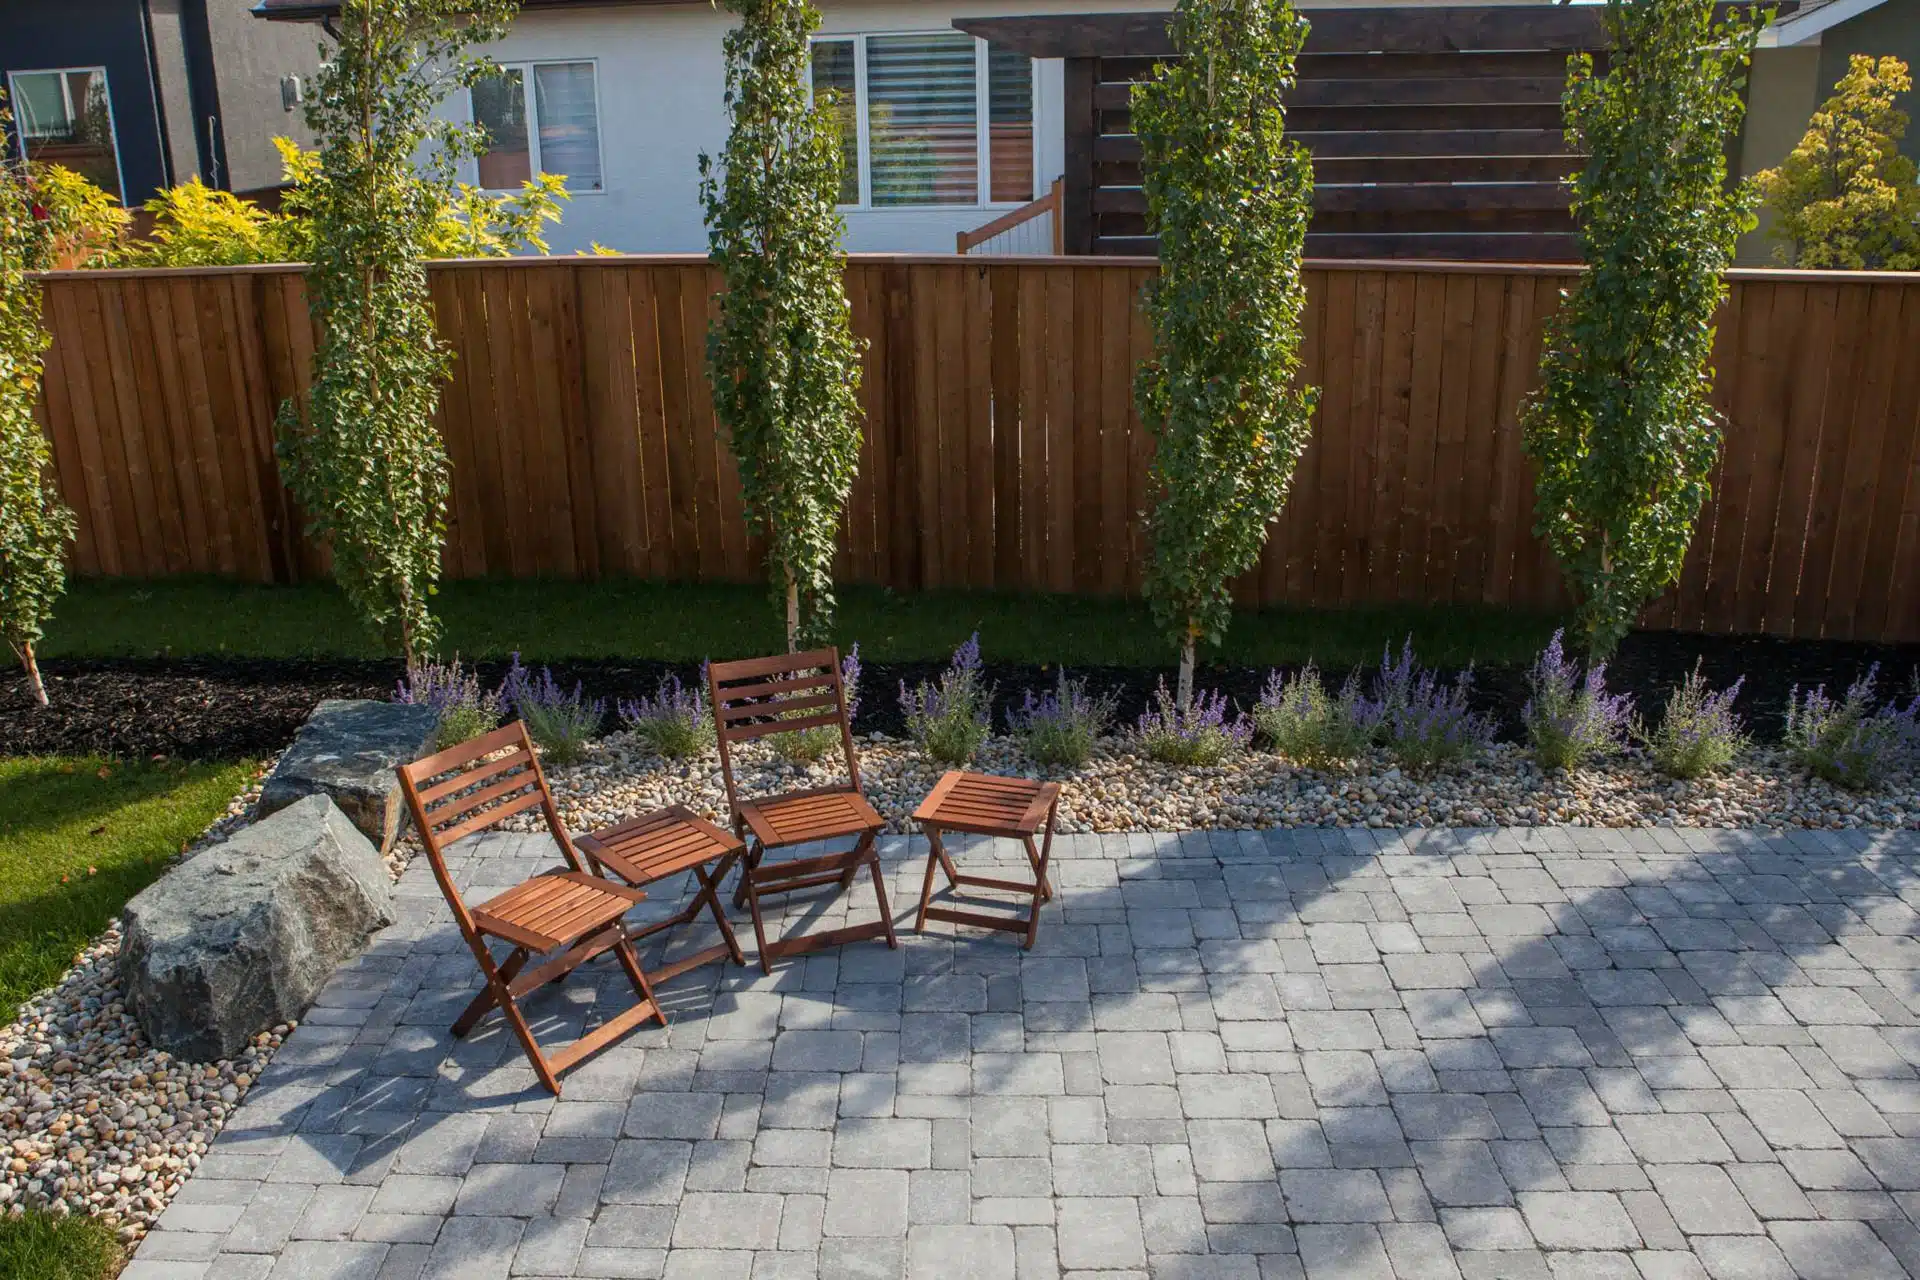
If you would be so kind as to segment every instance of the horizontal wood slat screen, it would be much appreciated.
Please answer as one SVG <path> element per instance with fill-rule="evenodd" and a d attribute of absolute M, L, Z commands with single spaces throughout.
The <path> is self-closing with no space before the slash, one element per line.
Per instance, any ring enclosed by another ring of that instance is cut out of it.
<path fill-rule="evenodd" d="M 1150 440 L 1132 414 L 1131 378 L 1151 339 L 1136 298 L 1155 267 L 1141 260 L 857 258 L 846 269 L 856 328 L 866 341 L 865 440 L 843 539 L 842 578 L 906 589 L 948 587 L 1101 593 L 1138 591 Z M 753 579 L 761 550 L 743 522 L 735 466 L 714 422 L 702 363 L 716 275 L 697 258 L 594 258 L 435 265 L 430 284 L 455 371 L 439 413 L 455 477 L 445 566 L 451 575 Z M 1542 325 L 1572 274 L 1563 268 L 1320 262 L 1311 269 L 1306 376 L 1324 389 L 1315 435 L 1260 566 L 1239 585 L 1247 603 L 1479 602 L 1554 608 L 1566 597 L 1552 559 L 1532 534 L 1532 496 L 1516 420 L 1536 370 Z M 1719 327 L 1717 401 L 1732 419 L 1714 493 L 1679 587 L 1650 611 L 1649 622 L 1681 629 L 1920 641 L 1920 278 L 1737 271 Z M 325 572 L 275 469 L 273 419 L 280 402 L 304 392 L 313 342 L 298 272 L 283 267 L 194 271 L 60 273 L 44 279 L 52 347 L 43 402 L 62 493 L 81 519 L 73 567 L 85 575 L 153 576 L 193 572 L 280 583 Z"/>

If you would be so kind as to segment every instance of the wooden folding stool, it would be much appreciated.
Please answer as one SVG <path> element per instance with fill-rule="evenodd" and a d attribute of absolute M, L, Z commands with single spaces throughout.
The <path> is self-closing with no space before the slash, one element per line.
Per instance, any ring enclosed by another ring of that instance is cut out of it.
<path fill-rule="evenodd" d="M 678 804 L 575 837 L 574 844 L 593 867 L 606 869 L 635 888 L 643 888 L 681 872 L 690 872 L 701 887 L 684 909 L 668 919 L 629 928 L 626 938 L 637 945 L 653 934 L 692 922 L 704 910 L 710 911 L 724 941 L 650 970 L 649 980 L 660 984 L 703 964 L 726 958 L 744 966 L 745 959 L 719 900 L 719 889 L 734 862 L 746 852 L 743 841 Z"/>
<path fill-rule="evenodd" d="M 1025 950 L 1035 945 L 1041 906 L 1054 896 L 1047 872 L 1060 791 L 1059 784 L 949 770 L 912 815 L 928 837 L 930 847 L 915 931 L 923 931 L 928 919 L 1023 934 Z M 945 830 L 1021 841 L 1035 878 L 1030 882 L 961 873 L 943 846 L 941 835 Z M 932 905 L 935 866 L 943 870 L 950 889 L 957 894 L 962 887 L 995 889 L 1027 895 L 1031 901 L 1025 918 L 998 916 L 978 911 Z M 1044 833 L 1040 847 L 1035 849 L 1035 834 Z"/>

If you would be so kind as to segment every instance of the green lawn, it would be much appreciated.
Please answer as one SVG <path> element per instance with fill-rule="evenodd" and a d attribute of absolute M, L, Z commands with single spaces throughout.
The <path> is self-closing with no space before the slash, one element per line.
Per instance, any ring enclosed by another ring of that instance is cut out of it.
<path fill-rule="evenodd" d="M 56 1221 L 37 1214 L 18 1219 L 0 1218 L 0 1280 L 102 1280 L 117 1273 L 122 1253 L 112 1229 L 91 1218 L 72 1218 Z"/>
<path fill-rule="evenodd" d="M 515 649 L 537 660 L 624 657 L 688 661 L 777 650 L 783 640 L 772 604 L 762 587 L 618 581 L 586 583 L 488 580 L 446 583 L 434 605 L 447 627 L 446 648 L 470 658 L 502 658 Z M 41 652 L 47 658 L 129 656 L 378 657 L 386 651 L 363 628 L 331 584 L 266 588 L 200 578 L 146 582 L 78 581 L 60 603 Z M 874 588 L 845 588 L 841 592 L 835 639 L 843 646 L 857 639 L 864 655 L 879 661 L 942 658 L 977 627 L 989 660 L 1077 665 L 1170 665 L 1172 656 L 1143 603 L 1108 599 L 955 592 L 898 593 Z M 1339 610 L 1273 609 L 1238 615 L 1222 649 L 1202 659 L 1260 665 L 1316 660 L 1326 667 L 1375 662 L 1384 644 L 1412 634 L 1421 657 L 1435 664 L 1528 662 L 1557 625 L 1554 617 L 1487 607 L 1401 608 Z"/>
<path fill-rule="evenodd" d="M 58 979 L 88 940 L 97 935 L 130 897 L 157 876 L 172 855 L 213 821 L 252 775 L 253 764 L 130 763 L 95 758 L 0 758 L 0 1025 L 12 1021 L 20 1002 Z"/>

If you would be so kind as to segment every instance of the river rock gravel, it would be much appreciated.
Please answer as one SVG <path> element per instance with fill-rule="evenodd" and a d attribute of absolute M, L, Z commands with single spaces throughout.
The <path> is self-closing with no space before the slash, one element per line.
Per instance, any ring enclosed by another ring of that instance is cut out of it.
<path fill-rule="evenodd" d="M 1920 778 L 1902 772 L 1874 791 L 1852 792 L 1812 778 L 1773 747 L 1751 749 L 1727 772 L 1688 783 L 1666 777 L 1637 749 L 1573 771 L 1542 771 L 1516 746 L 1501 744 L 1472 761 L 1421 773 L 1406 772 L 1380 751 L 1332 772 L 1301 768 L 1274 754 L 1250 750 L 1217 767 L 1197 768 L 1160 764 L 1134 752 L 1125 738 L 1106 739 L 1086 766 L 1047 770 L 1026 759 L 1010 738 L 994 737 L 969 767 L 989 772 L 1060 780 L 1064 785 L 1059 830 L 1109 832 L 1298 826 L 1674 826 L 1791 828 L 1912 827 L 1920 824 Z M 718 821 L 727 808 L 717 754 L 677 763 L 647 753 L 629 734 L 615 734 L 592 746 L 583 762 L 547 770 L 564 818 L 574 830 L 590 830 L 653 806 L 679 801 Z M 910 813 L 944 771 L 904 741 L 871 735 L 858 744 L 864 790 L 893 833 L 910 830 Z M 743 796 L 828 784 L 844 776 L 836 756 L 812 767 L 793 766 L 750 744 L 737 758 L 736 776 Z"/>

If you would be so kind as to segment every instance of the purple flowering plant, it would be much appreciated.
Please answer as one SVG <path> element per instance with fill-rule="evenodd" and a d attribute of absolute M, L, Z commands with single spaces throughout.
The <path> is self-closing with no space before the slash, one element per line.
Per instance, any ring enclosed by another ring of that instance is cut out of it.
<path fill-rule="evenodd" d="M 616 713 L 633 735 L 655 753 L 668 758 L 683 759 L 698 755 L 715 744 L 715 729 L 706 688 L 708 664 L 703 661 L 694 687 L 686 687 L 676 674 L 670 673 L 661 679 L 653 696 L 616 702 Z"/>
<path fill-rule="evenodd" d="M 934 682 L 922 681 L 910 690 L 903 679 L 899 685 L 899 701 L 909 736 L 924 753 L 937 762 L 955 766 L 971 760 L 991 731 L 990 708 L 994 690 L 984 680 L 977 629 L 953 654 L 949 665 Z"/>
<path fill-rule="evenodd" d="M 1544 769 L 1570 769 L 1590 759 L 1615 751 L 1623 746 L 1632 723 L 1632 697 L 1627 694 L 1609 695 L 1605 685 L 1605 662 L 1595 663 L 1584 671 L 1565 654 L 1562 629 L 1556 631 L 1528 674 L 1531 694 L 1521 713 L 1533 759 Z"/>
<path fill-rule="evenodd" d="M 431 659 L 415 662 L 397 684 L 392 699 L 395 703 L 430 706 L 437 718 L 432 747 L 437 752 L 488 732 L 499 725 L 505 703 L 501 692 L 484 690 L 477 671 L 463 667 L 457 655 L 451 662 L 444 663 Z"/>
<path fill-rule="evenodd" d="M 1229 716 L 1229 703 L 1223 692 L 1195 691 L 1190 709 L 1182 713 L 1162 678 L 1156 690 L 1154 706 L 1141 714 L 1132 732 L 1139 749 L 1152 760 L 1181 765 L 1216 765 L 1248 745 L 1253 735 L 1253 723 L 1244 713 Z"/>
<path fill-rule="evenodd" d="M 529 734 L 553 764 L 569 764 L 578 761 L 605 718 L 605 699 L 586 699 L 579 681 L 569 692 L 555 681 L 549 668 L 543 666 L 537 678 L 522 664 L 516 651 L 500 692 L 505 703 L 527 727 Z"/>
<path fill-rule="evenodd" d="M 1404 766 L 1425 768 L 1473 755 L 1491 745 L 1495 728 L 1488 718 L 1471 710 L 1472 670 L 1462 670 L 1450 685 L 1442 682 L 1436 672 L 1420 666 L 1408 636 L 1397 659 L 1388 647 L 1371 687 L 1362 694 L 1357 678 L 1349 680 L 1340 697 L 1347 714 L 1360 731 L 1387 747 Z"/>
<path fill-rule="evenodd" d="M 1874 786 L 1911 757 L 1916 740 L 1920 740 L 1920 695 L 1902 709 L 1892 701 L 1878 704 L 1876 687 L 1879 668 L 1877 663 L 1850 685 L 1843 699 L 1836 700 L 1826 694 L 1824 684 L 1803 693 L 1797 685 L 1790 691 L 1783 736 L 1789 755 L 1817 777 L 1855 790 Z"/>
<path fill-rule="evenodd" d="M 1041 765 L 1077 766 L 1089 760 L 1097 740 L 1110 730 L 1117 708 L 1117 697 L 1111 693 L 1097 696 L 1090 693 L 1085 680 L 1072 680 L 1062 667 L 1055 690 L 1039 696 L 1029 687 L 1020 706 L 1006 711 L 1008 729 L 1028 757 Z"/>
<path fill-rule="evenodd" d="M 1694 779 L 1728 766 L 1747 742 L 1744 720 L 1733 710 L 1744 681 L 1743 675 L 1726 689 L 1716 692 L 1707 684 L 1697 661 L 1694 670 L 1669 697 L 1661 723 L 1643 739 L 1657 767 L 1672 777 Z"/>
<path fill-rule="evenodd" d="M 1363 702 L 1357 678 L 1350 676 L 1338 697 L 1329 696 L 1318 668 L 1310 661 L 1297 674 L 1287 678 L 1278 670 L 1271 672 L 1251 716 L 1261 738 L 1277 752 L 1301 764 L 1317 768 L 1358 756 L 1370 745 L 1373 725 L 1362 723 L 1356 714 Z"/>

